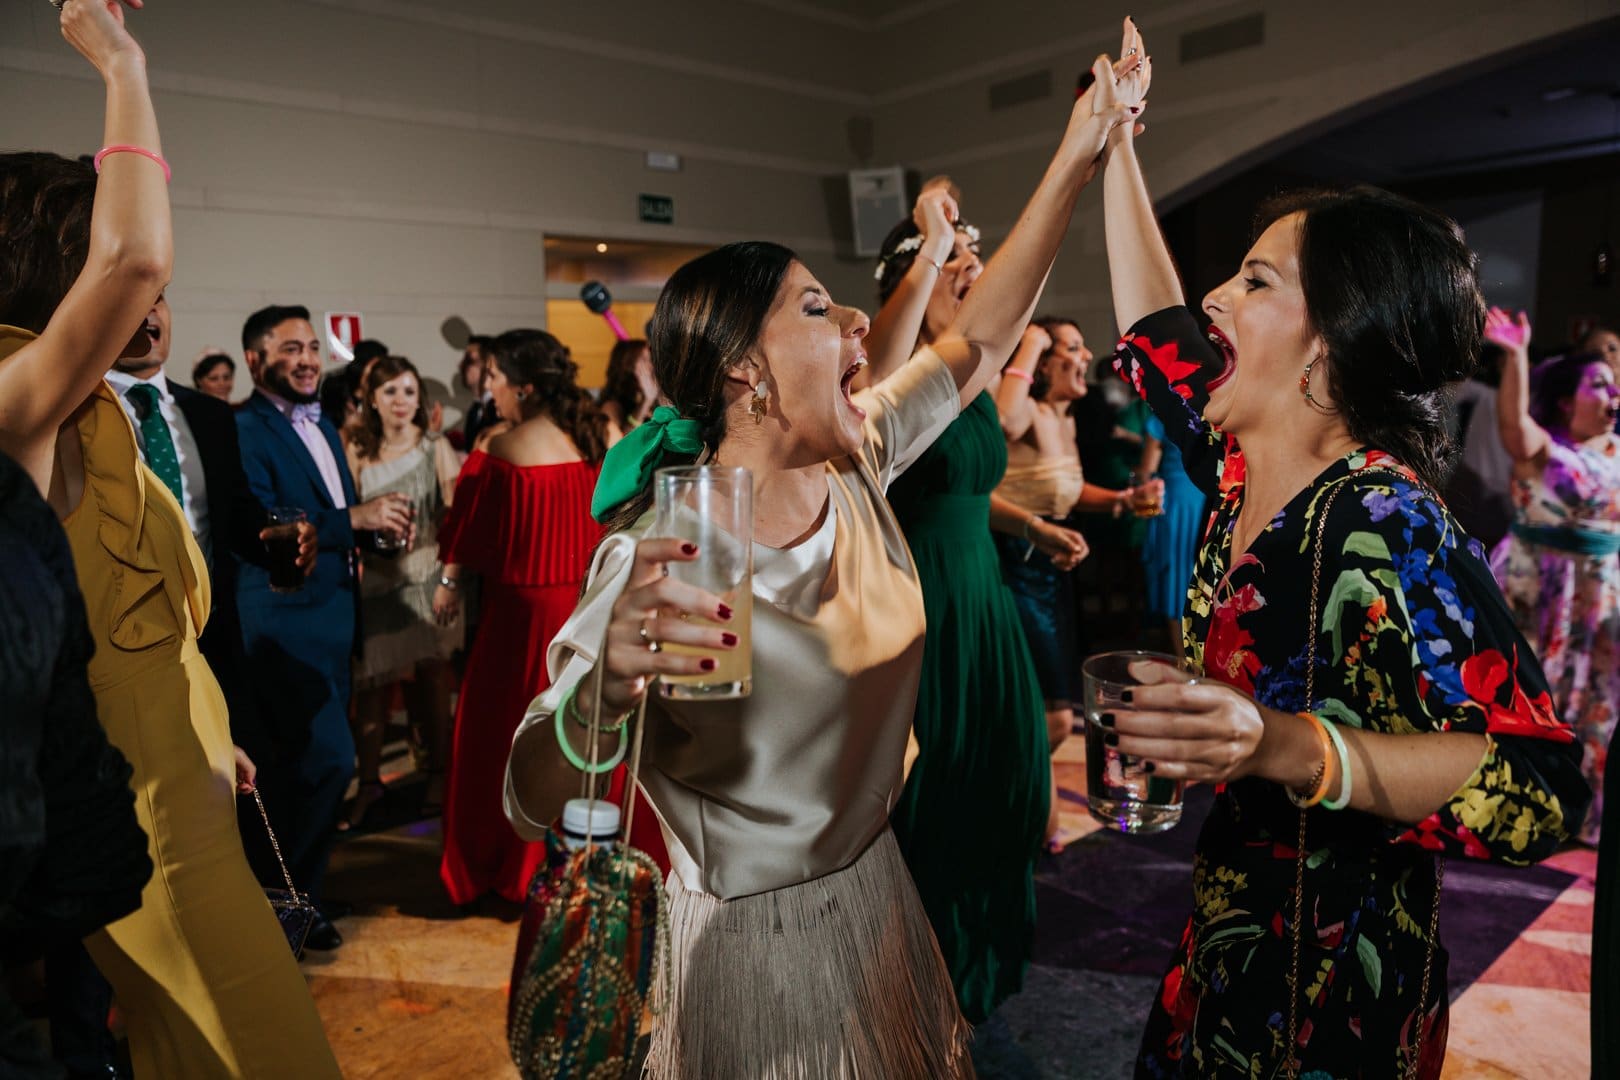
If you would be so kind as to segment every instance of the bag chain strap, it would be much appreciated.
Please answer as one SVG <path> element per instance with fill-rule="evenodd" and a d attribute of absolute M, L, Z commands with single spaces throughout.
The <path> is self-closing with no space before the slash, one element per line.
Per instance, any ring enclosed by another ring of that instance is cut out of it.
<path fill-rule="evenodd" d="M 285 879 L 288 890 L 295 899 L 301 899 L 302 895 L 296 889 L 292 878 L 283 857 L 278 841 L 271 824 L 259 790 L 256 785 L 252 793 L 267 832 L 273 851 Z"/>
<path fill-rule="evenodd" d="M 1285 1049 L 1287 1076 L 1297 1080 L 1300 1064 L 1297 1052 L 1300 963 L 1303 930 L 1304 876 L 1307 858 L 1307 811 L 1299 810 L 1289 985 L 1288 1041 Z M 1320 591 L 1327 519 L 1332 505 L 1343 485 L 1342 479 L 1327 494 L 1318 520 L 1314 544 L 1309 630 L 1307 637 L 1306 705 L 1310 709 L 1315 702 L 1316 639 L 1320 613 Z M 1439 899 L 1444 870 L 1444 860 L 1437 858 L 1435 895 L 1431 913 L 1425 962 L 1420 986 L 1419 1017 L 1410 1056 L 1404 1074 L 1405 1080 L 1415 1080 L 1421 1057 L 1435 948 L 1438 938 Z"/>

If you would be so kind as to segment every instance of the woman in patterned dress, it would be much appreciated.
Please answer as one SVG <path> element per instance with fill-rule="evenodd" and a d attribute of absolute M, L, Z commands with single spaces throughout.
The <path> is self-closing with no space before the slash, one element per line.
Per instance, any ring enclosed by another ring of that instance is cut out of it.
<path fill-rule="evenodd" d="M 1492 566 L 1520 631 L 1532 643 L 1548 677 L 1559 716 L 1573 726 L 1586 752 L 1582 766 L 1595 797 L 1578 836 L 1585 844 L 1598 844 L 1606 756 L 1620 710 L 1620 527 L 1620 438 L 1613 430 L 1620 403 L 1615 374 L 1599 354 L 1581 353 L 1554 359 L 1530 377 L 1527 350 L 1531 329 L 1522 312 L 1516 321 L 1494 308 L 1487 322 L 1487 336 L 1504 350 L 1503 377 L 1497 399 L 1498 424 L 1504 446 L 1514 460 L 1515 521 L 1492 557 Z"/>
<path fill-rule="evenodd" d="M 1440 392 L 1476 362 L 1484 313 L 1472 255 L 1449 219 L 1375 188 L 1287 196 L 1264 209 L 1266 226 L 1235 276 L 1206 296 L 1207 333 L 1189 310 L 1156 223 L 1128 128 L 1114 128 L 1105 186 L 1108 248 L 1118 324 L 1129 327 L 1116 365 L 1155 409 L 1194 481 L 1218 501 L 1197 558 L 1183 626 L 1186 649 L 1210 677 L 1186 685 L 1150 664 L 1130 706 L 1102 719 L 1111 743 L 1162 777 L 1222 785 L 1197 842 L 1191 919 L 1153 1005 L 1137 1063 L 1138 1077 L 1439 1076 L 1447 1024 L 1446 952 L 1438 943 L 1439 856 L 1463 856 L 1523 865 L 1550 854 L 1580 820 L 1588 799 L 1572 731 L 1558 720 L 1539 665 L 1515 627 L 1482 555 L 1431 491 L 1446 442 Z"/>

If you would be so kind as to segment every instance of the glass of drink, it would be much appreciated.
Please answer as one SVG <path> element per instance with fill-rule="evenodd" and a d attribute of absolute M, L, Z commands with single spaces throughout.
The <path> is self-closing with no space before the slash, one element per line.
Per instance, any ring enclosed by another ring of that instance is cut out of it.
<path fill-rule="evenodd" d="M 1145 661 L 1158 662 L 1178 671 L 1182 681 L 1189 681 L 1197 674 L 1188 663 L 1170 655 L 1141 651 L 1115 651 L 1092 656 L 1082 665 L 1086 744 L 1087 796 L 1091 815 L 1107 827 L 1130 834 L 1149 834 L 1169 829 L 1180 821 L 1185 782 L 1158 777 L 1142 768 L 1143 761 L 1105 744 L 1108 731 L 1098 721 L 1100 714 L 1125 712 L 1133 707 L 1123 702 L 1123 692 L 1142 684 L 1131 671 L 1131 665 Z"/>
<path fill-rule="evenodd" d="M 379 553 L 388 556 L 396 555 L 405 548 L 407 539 L 405 534 L 385 529 L 380 529 L 374 532 L 374 546 Z"/>
<path fill-rule="evenodd" d="M 1133 514 L 1139 518 L 1145 518 L 1159 516 L 1163 514 L 1162 491 L 1158 486 L 1152 485 L 1153 477 L 1142 474 L 1132 473 L 1130 483 L 1133 490 L 1130 502 Z"/>
<path fill-rule="evenodd" d="M 272 592 L 287 594 L 299 592 L 304 586 L 306 576 L 297 563 L 299 552 L 298 525 L 308 519 L 303 509 L 292 507 L 275 507 L 268 510 L 265 544 L 268 557 L 269 582 Z"/>
<path fill-rule="evenodd" d="M 699 550 L 697 561 L 668 563 L 669 576 L 713 593 L 734 612 L 727 623 L 692 618 L 703 625 L 736 633 L 739 643 L 733 650 L 721 650 L 666 644 L 667 651 L 683 655 L 712 656 L 716 661 L 716 671 L 689 676 L 660 676 L 660 693 L 667 698 L 701 700 L 742 698 L 751 693 L 752 532 L 753 524 L 751 471 L 738 467 L 696 466 L 660 469 L 656 476 L 656 517 L 651 535 L 679 539 L 695 544 Z"/>

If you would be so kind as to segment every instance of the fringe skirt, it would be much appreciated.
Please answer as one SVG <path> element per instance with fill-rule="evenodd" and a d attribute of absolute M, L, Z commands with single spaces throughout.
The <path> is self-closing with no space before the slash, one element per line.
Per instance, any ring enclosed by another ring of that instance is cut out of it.
<path fill-rule="evenodd" d="M 957 1006 L 950 978 L 892 832 L 886 828 L 859 859 L 846 869 L 797 885 L 728 901 L 686 889 L 675 874 L 668 880 L 674 984 L 666 989 L 644 1076 L 656 1080 L 970 1080 L 974 1074 L 967 1046 L 971 1033 Z"/>

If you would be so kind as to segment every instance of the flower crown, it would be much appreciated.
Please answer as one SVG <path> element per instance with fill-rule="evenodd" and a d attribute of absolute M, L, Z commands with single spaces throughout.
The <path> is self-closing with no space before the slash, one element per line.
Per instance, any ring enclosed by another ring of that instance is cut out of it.
<path fill-rule="evenodd" d="M 880 282 L 889 264 L 899 256 L 920 250 L 924 237 L 919 233 L 902 240 L 892 251 L 880 256 L 879 260 L 874 272 L 874 279 Z M 960 221 L 953 223 L 956 231 L 964 233 L 968 238 L 970 243 L 976 244 L 980 242 L 980 230 L 974 225 Z"/>

